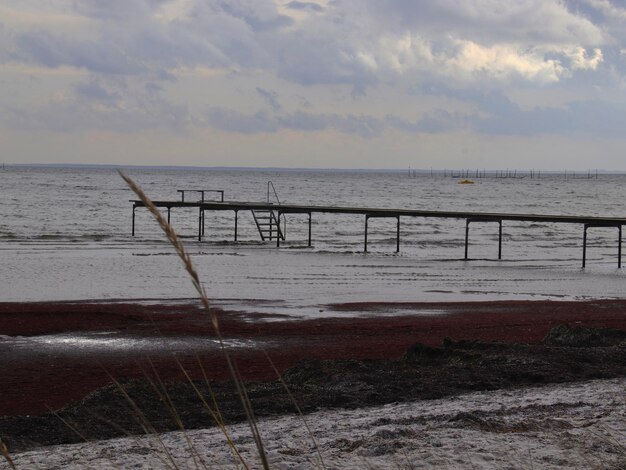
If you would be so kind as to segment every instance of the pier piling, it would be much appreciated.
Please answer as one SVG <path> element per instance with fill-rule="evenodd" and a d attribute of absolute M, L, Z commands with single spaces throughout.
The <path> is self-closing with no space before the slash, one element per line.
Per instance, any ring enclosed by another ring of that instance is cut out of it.
<path fill-rule="evenodd" d="M 586 268 L 587 242 L 587 230 L 592 227 L 616 227 L 618 230 L 618 269 L 621 269 L 622 261 L 622 223 L 599 222 L 597 223 L 585 223 L 583 233 L 583 249 L 582 264 L 582 268 Z"/>
<path fill-rule="evenodd" d="M 502 220 L 497 218 L 489 217 L 475 217 L 471 218 L 466 218 L 465 234 L 464 259 L 468 260 L 469 231 L 469 223 L 476 222 L 494 222 L 499 224 L 498 239 L 498 260 L 502 260 Z"/>

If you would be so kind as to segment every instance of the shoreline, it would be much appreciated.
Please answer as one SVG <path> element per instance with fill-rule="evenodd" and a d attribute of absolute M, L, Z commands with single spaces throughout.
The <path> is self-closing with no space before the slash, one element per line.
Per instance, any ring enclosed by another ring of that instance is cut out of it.
<path fill-rule="evenodd" d="M 121 380 L 141 378 L 148 363 L 152 363 L 163 380 L 179 381 L 184 379 L 178 360 L 195 380 L 201 377 L 200 358 L 211 381 L 226 381 L 230 375 L 207 314 L 196 304 L 91 302 L 61 302 L 0 303 L 0 349 L 5 359 L 0 367 L 0 388 L 4 392 L 0 404 L 0 416 L 35 415 L 65 406 L 110 383 L 112 377 Z M 276 380 L 276 374 L 264 353 L 268 354 L 279 373 L 305 360 L 398 360 L 411 345 L 418 342 L 431 347 L 439 346 L 444 339 L 531 344 L 538 344 L 553 327 L 562 324 L 626 330 L 626 299 L 580 301 L 509 301 L 424 303 L 420 302 L 376 302 L 333 304 L 325 307 L 327 316 L 308 319 L 214 309 L 220 321 L 221 330 L 244 379 L 248 381 Z"/>

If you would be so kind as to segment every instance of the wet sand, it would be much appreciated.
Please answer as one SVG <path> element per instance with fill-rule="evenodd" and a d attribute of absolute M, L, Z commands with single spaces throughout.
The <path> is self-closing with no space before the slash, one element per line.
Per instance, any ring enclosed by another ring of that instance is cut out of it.
<path fill-rule="evenodd" d="M 0 416 L 35 415 L 64 406 L 117 379 L 141 378 L 153 366 L 163 380 L 183 380 L 184 376 L 174 355 L 194 379 L 202 377 L 199 360 L 211 381 L 227 380 L 230 375 L 207 314 L 196 305 L 109 303 L 86 302 L 80 303 L 0 303 Z M 222 335 L 244 379 L 250 381 L 272 381 L 277 375 L 262 350 L 266 352 L 280 372 L 306 359 L 399 359 L 409 347 L 417 342 L 432 346 L 440 345 L 443 339 L 538 344 L 554 326 L 562 324 L 626 329 L 626 300 L 595 300 L 591 301 L 525 301 L 453 303 L 358 303 L 332 305 L 323 312 L 324 317 L 306 319 L 219 310 L 214 310 L 220 321 Z"/>

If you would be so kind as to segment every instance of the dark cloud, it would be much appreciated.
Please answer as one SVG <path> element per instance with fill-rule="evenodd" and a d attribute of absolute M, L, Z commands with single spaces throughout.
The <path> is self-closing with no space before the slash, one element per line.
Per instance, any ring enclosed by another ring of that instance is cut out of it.
<path fill-rule="evenodd" d="M 291 113 L 271 115 L 261 111 L 251 115 L 214 107 L 209 114 L 209 122 L 213 127 L 231 132 L 250 133 L 278 132 L 281 128 L 305 132 L 332 130 L 340 133 L 357 135 L 364 138 L 379 137 L 386 129 L 409 133 L 437 134 L 461 130 L 473 131 L 485 135 L 513 135 L 530 136 L 552 134 L 585 134 L 609 137 L 619 137 L 626 134 L 626 122 L 622 119 L 626 112 L 626 105 L 592 101 L 576 101 L 565 107 L 539 107 L 529 110 L 522 109 L 502 95 L 483 95 L 479 112 L 471 113 L 452 112 L 445 110 L 435 110 L 411 121 L 391 114 L 381 118 L 365 115 L 324 113 L 318 114 L 300 111 Z"/>
<path fill-rule="evenodd" d="M 138 19 L 142 19 L 151 14 L 160 7 L 168 3 L 171 0 L 108 0 L 104 1 L 100 0 L 75 0 L 73 4 L 74 10 L 81 15 L 87 16 L 93 18 L 122 21 L 135 21 Z"/>
<path fill-rule="evenodd" d="M 97 39 L 87 39 L 74 35 L 38 30 L 16 33 L 12 36 L 6 35 L 6 39 L 0 47 L 0 59 L 11 51 L 11 60 L 53 68 L 63 66 L 84 68 L 94 73 L 149 76 L 168 80 L 173 77 L 169 70 L 179 67 L 227 67 L 264 68 L 272 66 L 272 60 L 268 52 L 261 44 L 258 34 L 269 34 L 269 30 L 287 25 L 292 20 L 276 13 L 275 5 L 267 0 L 260 0 L 247 9 L 235 2 L 198 2 L 189 15 L 167 22 L 157 20 L 154 15 L 158 8 L 168 2 L 143 0 L 103 2 L 92 0 L 75 2 L 75 10 L 98 21 L 93 29 Z M 125 20 L 133 21 L 130 27 Z"/>
<path fill-rule="evenodd" d="M 144 85 L 144 88 L 149 95 L 153 95 L 161 93 L 163 91 L 163 87 L 159 83 L 149 82 Z"/>
<path fill-rule="evenodd" d="M 626 133 L 626 123 L 623 118 L 626 112 L 626 106 L 620 104 L 592 101 L 575 101 L 562 108 L 539 107 L 528 111 L 518 109 L 514 112 L 509 111 L 505 114 L 495 114 L 487 118 L 475 117 L 470 122 L 471 126 L 478 132 L 488 134 L 513 135 L 521 135 L 525 136 L 545 134 L 593 135 L 607 137 L 623 137 Z"/>
<path fill-rule="evenodd" d="M 181 105 L 175 105 L 161 101 L 153 101 L 142 106 L 126 108 L 115 106 L 104 109 L 76 100 L 53 102 L 36 109 L 5 108 L 0 118 L 4 126 L 8 128 L 23 131 L 39 131 L 67 133 L 94 131 L 106 131 L 127 134 L 145 131 L 182 132 L 189 124 L 190 117 L 186 107 Z"/>
<path fill-rule="evenodd" d="M 93 74 L 88 80 L 73 85 L 73 94 L 58 96 L 42 105 L 27 107 L 8 106 L 0 108 L 0 122 L 9 129 L 33 131 L 48 131 L 66 133 L 90 131 L 106 131 L 124 133 L 134 133 L 148 130 L 172 133 L 180 133 L 192 126 L 194 119 L 186 106 L 169 102 L 151 90 L 151 82 L 139 87 L 133 81 L 130 86 L 126 80 L 114 76 L 105 80 Z"/>
<path fill-rule="evenodd" d="M 365 138 L 372 138 L 381 134 L 385 128 L 384 124 L 380 119 L 364 115 L 358 115 L 350 114 L 346 115 L 330 114 L 316 114 L 301 112 L 295 112 L 278 118 L 278 122 L 282 127 L 294 130 L 308 131 L 331 130 L 347 134 L 355 134 Z"/>
<path fill-rule="evenodd" d="M 331 116 L 309 113 L 302 111 L 277 118 L 283 128 L 308 132 L 309 131 L 319 131 L 331 128 L 337 123 L 338 117 L 336 114 Z"/>
<path fill-rule="evenodd" d="M 209 110 L 207 114 L 207 120 L 210 125 L 217 129 L 229 132 L 233 132 L 249 134 L 275 132 L 279 129 L 276 120 L 265 113 L 261 111 L 251 115 L 219 107 L 214 107 Z"/>
<path fill-rule="evenodd" d="M 117 103 L 121 98 L 121 94 L 117 92 L 109 90 L 97 80 L 93 79 L 86 83 L 78 83 L 74 88 L 77 95 L 82 99 L 92 100 L 112 104 Z"/>
<path fill-rule="evenodd" d="M 461 97 L 473 103 L 479 110 L 474 113 L 451 113 L 443 110 L 428 114 L 412 124 L 388 118 L 388 124 L 396 129 L 408 131 L 412 130 L 429 133 L 438 133 L 464 129 L 487 135 L 508 135 L 529 136 L 555 134 L 564 135 L 593 135 L 614 138 L 626 135 L 626 122 L 623 118 L 626 113 L 626 103 L 591 100 L 581 100 L 572 102 L 560 107 L 535 107 L 526 111 L 500 93 L 469 92 L 456 94 L 457 99 Z"/>
<path fill-rule="evenodd" d="M 225 13 L 235 18 L 241 19 L 255 31 L 263 32 L 281 28 L 292 25 L 293 21 L 290 17 L 279 14 L 274 3 L 265 0 L 252 2 L 241 0 L 217 0 L 215 3 L 218 8 Z"/>
<path fill-rule="evenodd" d="M 369 86 L 376 84 L 379 80 L 375 72 L 362 61 L 358 59 L 357 55 L 350 45 L 339 43 L 332 36 L 314 35 L 303 33 L 295 33 L 280 44 L 278 54 L 277 73 L 283 78 L 306 86 L 324 84 L 343 84 L 351 86 L 359 95 Z"/>
<path fill-rule="evenodd" d="M 359 115 L 317 114 L 298 112 L 282 115 L 270 115 L 266 112 L 260 111 L 253 114 L 247 114 L 218 107 L 210 109 L 207 115 L 207 121 L 214 128 L 226 131 L 246 134 L 263 133 L 272 133 L 284 129 L 294 130 L 307 132 L 329 130 L 334 130 L 341 133 L 358 135 L 365 138 L 371 138 L 379 135 L 384 130 L 385 126 L 381 120 L 370 116 Z"/>
<path fill-rule="evenodd" d="M 324 7 L 316 3 L 311 2 L 291 1 L 285 6 L 289 9 L 296 10 L 312 11 L 320 13 L 324 11 Z"/>
<path fill-rule="evenodd" d="M 276 92 L 270 91 L 256 86 L 256 91 L 266 102 L 272 109 L 272 110 L 276 112 L 281 111 L 282 107 L 278 101 L 278 95 Z"/>
<path fill-rule="evenodd" d="M 466 118 L 462 115 L 457 113 L 453 113 L 443 110 L 438 110 L 413 121 L 390 115 L 386 116 L 384 121 L 386 126 L 391 129 L 402 132 L 411 133 L 438 134 L 466 127 Z"/>
<path fill-rule="evenodd" d="M 14 57 L 27 63 L 41 65 L 52 68 L 68 65 L 89 70 L 96 73 L 109 74 L 138 74 L 149 71 L 140 61 L 133 60 L 120 49 L 107 44 L 88 40 L 78 41 L 58 35 L 53 35 L 47 32 L 38 31 L 23 33 L 16 35 L 16 43 L 18 50 Z"/>

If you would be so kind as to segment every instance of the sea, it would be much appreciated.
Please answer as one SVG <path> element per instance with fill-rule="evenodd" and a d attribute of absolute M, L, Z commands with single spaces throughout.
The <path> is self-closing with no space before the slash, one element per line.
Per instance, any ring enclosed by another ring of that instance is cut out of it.
<path fill-rule="evenodd" d="M 465 219 L 401 218 L 400 252 L 396 253 L 396 219 L 369 219 L 368 253 L 364 252 L 364 215 L 314 214 L 312 220 L 312 247 L 308 247 L 308 215 L 286 215 L 286 239 L 278 249 L 275 242 L 262 241 L 250 212 L 238 212 L 238 240 L 234 242 L 234 211 L 206 212 L 204 240 L 197 241 L 198 209 L 174 208 L 171 213 L 172 225 L 184 241 L 213 305 L 240 310 L 298 316 L 327 316 L 330 304 L 349 302 L 419 302 L 615 298 L 624 298 L 625 269 L 617 269 L 617 228 L 589 228 L 586 268 L 581 268 L 583 225 L 504 221 L 502 259 L 498 260 L 498 225 L 493 223 L 471 223 L 468 261 L 464 259 Z M 175 253 L 147 209 L 136 209 L 136 235 L 131 234 L 132 202 L 135 197 L 114 168 L 77 167 L 5 166 L 0 171 L 0 301 L 106 301 L 175 302 L 196 298 L 195 290 Z M 124 170 L 153 200 L 180 200 L 179 190 L 187 190 L 186 201 L 201 197 L 195 190 L 222 190 L 226 201 L 267 202 L 291 204 L 476 212 L 625 217 L 626 174 L 554 174 L 488 173 L 472 179 L 475 184 L 459 184 L 459 179 L 440 172 L 155 168 L 129 168 Z M 219 193 L 208 192 L 206 199 L 219 197 Z"/>

